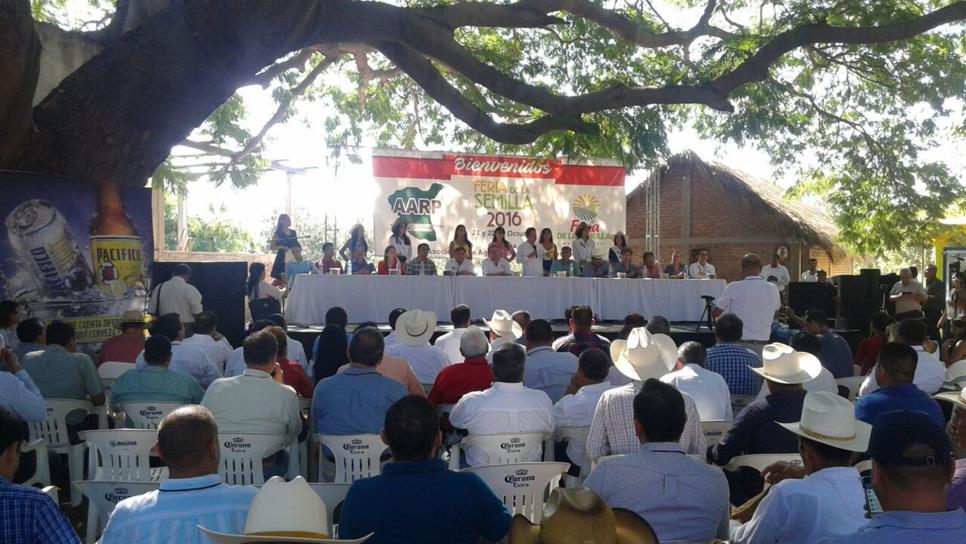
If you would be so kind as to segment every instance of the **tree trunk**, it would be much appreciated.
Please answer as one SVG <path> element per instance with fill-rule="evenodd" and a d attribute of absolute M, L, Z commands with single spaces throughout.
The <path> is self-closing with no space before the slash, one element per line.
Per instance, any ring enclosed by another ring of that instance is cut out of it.
<path fill-rule="evenodd" d="M 16 163 L 21 153 L 22 147 L 31 130 L 31 110 L 33 94 L 39 76 L 40 43 L 36 33 L 31 15 L 31 5 L 29 0 L 0 0 L 0 165 Z"/>

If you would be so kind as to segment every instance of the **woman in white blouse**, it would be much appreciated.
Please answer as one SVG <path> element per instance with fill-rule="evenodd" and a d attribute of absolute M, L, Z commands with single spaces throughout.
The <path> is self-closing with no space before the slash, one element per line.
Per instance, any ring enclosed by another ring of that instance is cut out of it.
<path fill-rule="evenodd" d="M 408 261 L 412 255 L 412 244 L 407 234 L 408 224 L 404 219 L 400 218 L 391 228 L 391 236 L 388 243 L 395 248 L 397 258 L 404 263 Z"/>
<path fill-rule="evenodd" d="M 576 229 L 575 234 L 576 238 L 572 246 L 574 257 L 578 267 L 582 269 L 589 264 L 593 255 L 595 247 L 595 243 L 590 237 L 590 228 L 586 222 L 580 222 Z"/>
<path fill-rule="evenodd" d="M 266 281 L 266 269 L 265 264 L 258 262 L 254 262 L 250 264 L 250 271 L 247 283 L 247 293 L 250 300 L 254 300 L 267 297 L 277 300 L 281 300 L 284 295 L 281 290 Z"/>

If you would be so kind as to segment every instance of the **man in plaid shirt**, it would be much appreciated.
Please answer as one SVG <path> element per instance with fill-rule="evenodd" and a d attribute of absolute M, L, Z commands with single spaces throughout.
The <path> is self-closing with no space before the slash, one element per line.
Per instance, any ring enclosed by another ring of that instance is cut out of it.
<path fill-rule="evenodd" d="M 725 314 L 717 319 L 715 328 L 716 344 L 707 351 L 707 368 L 723 376 L 728 385 L 732 397 L 739 396 L 747 396 L 754 397 L 761 390 L 762 380 L 750 367 L 760 368 L 762 364 L 761 358 L 754 351 L 739 343 L 743 333 L 743 323 L 735 314 Z"/>
<path fill-rule="evenodd" d="M 578 357 L 586 350 L 592 348 L 597 348 L 607 353 L 610 348 L 610 341 L 604 337 L 593 333 L 592 328 L 594 322 L 592 309 L 584 304 L 572 309 L 569 325 L 572 333 L 554 342 L 553 346 L 556 352 L 568 352 Z"/>
<path fill-rule="evenodd" d="M 433 276 L 437 275 L 436 265 L 432 260 L 428 258 L 429 250 L 429 245 L 425 243 L 420 243 L 417 248 L 417 257 L 406 263 L 406 271 L 407 275 Z"/>
<path fill-rule="evenodd" d="M 80 540 L 70 523 L 51 498 L 36 488 L 10 483 L 19 465 L 20 445 L 28 440 L 27 428 L 24 422 L 10 412 L 0 408 L 0 542 L 7 544 L 32 544 L 40 542 L 47 544 L 79 544 Z"/>

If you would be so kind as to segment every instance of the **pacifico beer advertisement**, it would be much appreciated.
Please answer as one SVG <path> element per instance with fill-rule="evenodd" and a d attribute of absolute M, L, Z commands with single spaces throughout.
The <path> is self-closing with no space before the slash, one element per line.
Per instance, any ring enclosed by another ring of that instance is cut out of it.
<path fill-rule="evenodd" d="M 458 225 L 464 225 L 473 246 L 473 258 L 482 259 L 497 227 L 503 227 L 508 240 L 515 246 L 523 241 L 527 227 L 535 227 L 538 233 L 544 228 L 550 228 L 558 248 L 571 243 L 577 226 L 583 221 L 588 224 L 598 249 L 606 252 L 614 233 L 625 230 L 625 169 L 613 160 L 581 163 L 552 159 L 378 150 L 373 154 L 373 174 L 379 189 L 374 220 L 375 233 L 388 232 L 396 220 L 405 219 L 414 247 L 423 241 L 429 244 L 431 257 L 448 257 L 448 246 Z M 381 255 L 382 246 L 375 249 Z"/>
<path fill-rule="evenodd" d="M 0 240 L 0 287 L 2 298 L 16 300 L 21 304 L 23 314 L 40 318 L 48 322 L 55 319 L 65 320 L 73 324 L 77 331 L 77 340 L 85 351 L 91 351 L 102 341 L 119 333 L 117 327 L 125 310 L 143 311 L 146 293 L 146 272 L 153 254 L 151 196 L 150 189 L 60 179 L 33 174 L 0 172 L 0 220 L 2 224 Z"/>

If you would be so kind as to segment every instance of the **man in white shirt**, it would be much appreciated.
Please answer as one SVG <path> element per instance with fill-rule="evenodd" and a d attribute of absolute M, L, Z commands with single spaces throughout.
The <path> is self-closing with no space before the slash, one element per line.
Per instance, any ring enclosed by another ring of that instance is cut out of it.
<path fill-rule="evenodd" d="M 783 427 L 798 435 L 799 449 L 806 475 L 804 479 L 786 479 L 772 487 L 756 509 L 751 520 L 744 524 L 731 527 L 730 542 L 737 544 L 752 544 L 768 542 L 787 544 L 812 544 L 839 535 L 854 533 L 867 522 L 865 515 L 865 494 L 859 472 L 849 464 L 854 454 L 865 452 L 868 447 L 872 425 L 856 420 L 852 403 L 836 394 L 824 392 L 808 393 L 803 406 L 801 420 L 795 423 L 778 423 Z"/>
<path fill-rule="evenodd" d="M 460 350 L 460 342 L 470 323 L 471 313 L 469 306 L 463 304 L 452 307 L 450 314 L 453 331 L 442 335 L 435 340 L 434 345 L 442 350 L 446 355 L 449 362 L 453 363 L 462 361 L 464 357 Z"/>
<path fill-rule="evenodd" d="M 562 437 L 561 433 L 570 428 L 585 427 L 589 430 L 597 404 L 603 393 L 612 387 L 607 378 L 610 365 L 609 356 L 598 348 L 592 348 L 583 352 L 578 359 L 578 368 L 571 381 L 566 393 L 554 406 L 553 414 L 557 440 Z M 576 473 L 579 474 L 580 467 L 587 466 L 586 441 L 574 441 L 568 440 L 566 444 L 566 454 L 572 464 L 577 467 Z"/>
<path fill-rule="evenodd" d="M 709 254 L 707 250 L 701 249 L 698 254 L 698 258 L 696 262 L 691 264 L 688 268 L 688 277 L 694 279 L 707 279 L 716 277 L 715 269 L 714 265 L 708 262 Z"/>
<path fill-rule="evenodd" d="M 743 324 L 743 337 L 741 342 L 760 355 L 763 347 L 769 341 L 775 314 L 781 307 L 781 298 L 777 287 L 761 278 L 761 260 L 756 254 L 750 253 L 743 256 L 741 260 L 741 272 L 744 280 L 729 283 L 722 292 L 715 304 L 713 314 L 716 319 L 727 312 L 736 315 Z"/>
<path fill-rule="evenodd" d="M 170 313 L 177 313 L 185 327 L 187 336 L 191 336 L 195 317 L 203 311 L 202 296 L 194 286 L 188 283 L 191 275 L 191 268 L 185 264 L 177 264 L 174 269 L 170 279 L 158 285 L 152 292 L 148 307 L 148 313 L 156 316 L 160 316 Z"/>
<path fill-rule="evenodd" d="M 729 421 L 733 419 L 733 415 L 730 391 L 727 383 L 721 375 L 706 369 L 707 352 L 704 346 L 698 342 L 691 341 L 683 343 L 678 350 L 678 358 L 676 364 L 677 370 L 661 377 L 661 381 L 672 385 L 680 391 L 687 393 L 693 398 L 702 421 Z"/>
<path fill-rule="evenodd" d="M 928 297 L 925 288 L 917 281 L 913 277 L 910 268 L 902 268 L 899 273 L 900 281 L 893 286 L 890 292 L 890 299 L 895 305 L 895 313 L 894 317 L 898 320 L 909 318 L 922 318 L 922 304 L 926 302 Z"/>
<path fill-rule="evenodd" d="M 537 233 L 535 228 L 531 227 L 525 230 L 526 240 L 518 246 L 516 259 L 523 267 L 522 275 L 526 277 L 543 277 L 543 270 L 542 259 L 539 257 L 536 244 Z"/>
<path fill-rule="evenodd" d="M 204 351 L 194 346 L 183 344 L 185 329 L 177 313 L 162 315 L 152 326 L 151 335 L 162 335 L 171 340 L 172 355 L 169 369 L 192 377 L 197 380 L 202 387 L 207 387 L 213 382 L 223 376 L 221 369 L 212 362 Z M 136 358 L 136 368 L 144 368 L 146 364 L 143 350 Z"/>
<path fill-rule="evenodd" d="M 468 259 L 465 247 L 459 246 L 454 251 L 454 257 L 449 260 L 446 265 L 443 274 L 449 276 L 474 276 L 475 273 L 472 262 Z"/>
<path fill-rule="evenodd" d="M 788 269 L 780 263 L 778 255 L 777 254 L 772 256 L 770 264 L 762 268 L 761 277 L 767 281 L 773 276 L 775 279 L 775 283 L 779 290 L 779 291 L 784 292 L 790 282 L 790 275 Z"/>
<path fill-rule="evenodd" d="M 198 315 L 195 322 L 195 334 L 191 337 L 184 340 L 183 344 L 198 348 L 205 352 L 209 359 L 216 365 L 219 370 L 225 370 L 228 359 L 232 356 L 233 348 L 225 337 L 217 333 L 217 315 L 209 310 Z"/>
<path fill-rule="evenodd" d="M 946 375 L 946 367 L 936 356 L 924 350 L 923 345 L 927 339 L 927 331 L 925 323 L 920 319 L 911 318 L 902 320 L 899 324 L 896 341 L 910 346 L 917 352 L 918 360 L 913 379 L 913 383 L 929 395 L 935 394 L 944 383 Z M 876 369 L 872 370 L 862 384 L 859 391 L 859 396 L 865 396 L 879 389 L 876 377 Z"/>
<path fill-rule="evenodd" d="M 498 249 L 495 245 L 488 246 L 488 257 L 483 262 L 481 266 L 481 272 L 483 276 L 510 276 L 511 272 L 507 260 L 499 256 Z"/>
<path fill-rule="evenodd" d="M 283 372 L 276 361 L 278 346 L 276 338 L 270 332 L 263 330 L 248 336 L 242 345 L 247 368 L 242 375 L 216 380 L 207 390 L 201 404 L 210 410 L 218 425 L 219 432 L 280 435 L 286 437 L 286 443 L 293 443 L 302 429 L 298 398 L 293 388 L 284 384 Z M 273 455 L 276 451 L 266 451 L 266 455 Z"/>
<path fill-rule="evenodd" d="M 385 346 L 385 355 L 402 358 L 407 361 L 421 384 L 433 384 L 439 372 L 453 362 L 441 348 L 428 344 L 435 331 L 436 323 L 436 316 L 433 312 L 418 310 L 409 310 L 399 316 L 396 322 L 395 331 L 398 338 L 398 343 Z"/>
<path fill-rule="evenodd" d="M 524 348 L 514 343 L 508 343 L 495 352 L 493 363 L 494 384 L 488 390 L 466 393 L 450 412 L 449 421 L 456 429 L 464 429 L 471 435 L 505 434 L 512 433 L 542 433 L 548 436 L 554 431 L 553 404 L 544 392 L 525 388 L 522 383 L 526 357 Z M 466 453 L 466 462 L 472 467 L 489 463 L 485 452 L 476 447 L 470 447 Z M 536 447 L 531 454 L 530 461 L 538 462 L 541 458 L 541 448 Z"/>
<path fill-rule="evenodd" d="M 803 282 L 810 283 L 814 283 L 819 281 L 818 276 L 817 259 L 812 258 L 808 260 L 808 269 L 803 273 L 801 278 Z"/>

